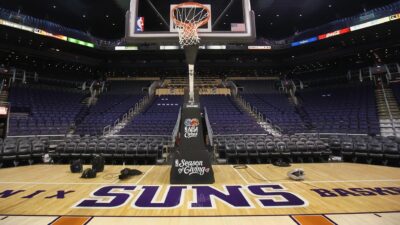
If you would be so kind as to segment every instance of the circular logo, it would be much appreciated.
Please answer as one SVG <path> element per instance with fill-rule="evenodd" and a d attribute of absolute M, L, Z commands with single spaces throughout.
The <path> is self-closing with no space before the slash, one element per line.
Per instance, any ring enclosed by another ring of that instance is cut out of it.
<path fill-rule="evenodd" d="M 192 119 L 191 124 L 191 126 L 195 126 L 195 127 L 199 126 L 199 122 L 198 119 Z"/>
<path fill-rule="evenodd" d="M 186 119 L 184 123 L 185 126 L 188 127 L 195 127 L 199 126 L 199 120 L 197 119 Z"/>
<path fill-rule="evenodd" d="M 191 121 L 193 120 L 189 119 L 186 119 L 184 123 L 184 125 L 188 127 L 191 126 Z"/>

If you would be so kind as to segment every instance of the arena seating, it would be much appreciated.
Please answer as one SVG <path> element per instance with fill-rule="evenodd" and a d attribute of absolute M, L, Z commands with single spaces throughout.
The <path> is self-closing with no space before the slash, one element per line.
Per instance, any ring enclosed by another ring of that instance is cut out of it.
<path fill-rule="evenodd" d="M 109 125 L 113 125 L 116 120 L 121 119 L 124 114 L 128 112 L 130 108 L 134 107 L 144 96 L 140 94 L 133 95 L 125 94 L 121 94 L 107 93 L 100 96 L 96 104 L 89 108 L 87 114 L 79 124 L 76 128 L 76 133 L 83 135 L 101 135 L 104 127 Z"/>
<path fill-rule="evenodd" d="M 94 155 L 102 155 L 105 159 L 107 163 L 121 163 L 123 162 L 133 164 L 154 164 L 162 155 L 162 149 L 167 146 L 171 146 L 171 138 L 153 136 L 151 137 L 113 137 L 105 138 L 94 136 L 86 136 L 82 137 L 76 136 L 53 140 L 45 137 L 13 138 L 8 138 L 4 140 L 0 139 L 0 166 L 14 166 L 19 164 L 24 165 L 36 162 L 43 162 L 43 156 L 48 153 L 55 163 L 68 162 L 75 159 L 81 159 L 88 164 Z"/>
<path fill-rule="evenodd" d="M 242 94 L 242 96 L 251 106 L 256 108 L 258 112 L 261 112 L 264 116 L 266 118 L 272 122 L 272 124 L 276 125 L 280 127 L 284 133 L 290 133 L 288 134 L 308 132 L 308 130 L 300 117 L 299 113 L 296 113 L 294 105 L 289 102 L 288 98 L 284 94 L 274 93 L 269 94 Z"/>
<path fill-rule="evenodd" d="M 9 136 L 36 135 L 64 135 L 68 132 L 70 127 L 74 122 L 76 116 L 84 106 L 80 103 L 85 97 L 84 93 L 76 90 L 63 88 L 40 85 L 18 85 L 10 88 L 9 99 L 11 106 L 11 113 L 9 127 Z"/>
<path fill-rule="evenodd" d="M 267 132 L 247 113 L 242 110 L 235 104 L 230 96 L 216 95 L 212 95 L 208 96 L 201 96 L 200 99 L 202 107 L 206 107 L 208 115 L 214 135 L 249 134 L 264 134 Z"/>
<path fill-rule="evenodd" d="M 149 81 L 130 81 L 122 80 L 120 81 L 109 81 L 107 87 L 107 92 L 117 94 L 138 94 L 143 93 L 143 88 L 146 88 L 150 86 L 151 82 Z"/>
<path fill-rule="evenodd" d="M 338 136 L 334 137 L 334 136 L 330 138 L 330 146 L 333 151 L 341 152 L 344 162 L 370 163 L 397 166 L 399 166 L 400 159 L 399 144 L 399 140 L 392 137 L 388 138 L 377 136 L 378 137 L 364 136 Z"/>
<path fill-rule="evenodd" d="M 183 103 L 183 96 L 159 96 L 154 99 L 152 104 L 143 112 L 134 118 L 125 128 L 120 131 L 119 135 L 162 135 L 171 136 L 177 121 L 179 110 Z"/>
<path fill-rule="evenodd" d="M 400 104 L 400 83 L 392 83 L 390 86 L 396 99 L 399 104 Z"/>
<path fill-rule="evenodd" d="M 277 91 L 275 87 L 275 85 L 277 81 L 275 80 L 245 80 L 241 81 L 235 81 L 235 85 L 236 83 L 237 87 L 242 88 L 243 92 L 243 93 L 252 94 L 260 93 L 264 94 L 267 93 L 277 93 Z"/>
<path fill-rule="evenodd" d="M 42 162 L 42 156 L 46 153 L 48 144 L 48 138 L 25 137 L 23 138 L 8 138 L 4 140 L 0 138 L 0 165 L 4 165 L 8 166 L 13 165 L 17 165 L 20 163 L 24 163 L 26 164 L 36 162 Z"/>
<path fill-rule="evenodd" d="M 379 134 L 380 132 L 373 85 L 363 85 L 355 84 L 357 85 L 352 85 L 336 87 L 328 87 L 305 90 L 299 94 L 299 98 L 302 99 L 302 105 L 307 113 L 309 114 L 313 124 L 319 133 L 338 133 L 361 134 Z"/>
<path fill-rule="evenodd" d="M 139 102 L 144 96 L 142 88 L 150 86 L 150 81 L 109 81 L 106 88 L 106 92 L 100 95 L 96 103 L 88 108 L 83 112 L 81 112 L 82 118 L 77 118 L 77 126 L 75 132 L 76 134 L 85 135 L 102 135 L 104 127 L 110 125 L 114 125 L 115 121 L 122 119 L 123 115 L 129 112 L 130 109 L 135 107 L 135 104 Z"/>
<path fill-rule="evenodd" d="M 214 137 L 214 143 L 219 153 L 219 157 L 231 163 L 272 163 L 280 161 L 295 162 L 325 162 L 333 155 L 342 156 L 345 162 L 350 162 L 400 166 L 400 139 L 368 136 L 335 136 L 319 137 L 315 135 L 284 135 L 280 137 L 274 137 L 267 135 L 233 135 Z M 95 154 L 103 155 L 108 163 L 152 164 L 162 157 L 162 149 L 166 146 L 171 146 L 171 138 L 163 136 L 139 136 L 111 137 L 107 138 L 94 136 L 74 136 L 55 140 L 44 137 L 14 138 L 0 139 L 0 165 L 10 166 L 38 162 L 42 162 L 42 158 L 47 152 L 55 162 L 66 162 L 79 158 L 88 163 Z"/>
<path fill-rule="evenodd" d="M 349 162 L 400 166 L 400 140 L 393 138 L 373 137 L 365 134 L 375 134 L 379 131 L 373 87 L 368 85 L 350 85 L 346 86 L 308 89 L 298 94 L 301 106 L 309 115 L 318 132 L 331 134 L 323 136 L 312 134 L 292 134 L 307 132 L 304 121 L 286 96 L 268 88 L 268 93 L 262 93 L 264 89 L 258 89 L 257 93 L 244 93 L 243 98 L 273 122 L 283 128 L 283 136 L 274 137 L 266 133 L 249 114 L 241 109 L 230 96 L 216 95 L 200 96 L 201 106 L 206 108 L 214 136 L 213 141 L 220 158 L 232 163 L 272 163 L 281 161 L 294 162 L 326 162 L 332 156 L 342 156 L 344 161 Z M 140 100 L 143 96 L 141 89 L 150 83 L 140 82 L 132 88 L 123 82 L 113 82 L 108 91 L 100 96 L 96 104 L 88 108 L 85 104 L 81 104 L 82 100 L 88 97 L 84 92 L 67 88 L 56 88 L 45 85 L 16 85 L 11 88 L 9 97 L 12 107 L 10 122 L 10 133 L 17 135 L 63 135 L 54 140 L 44 137 L 12 138 L 0 139 L 0 164 L 8 166 L 41 162 L 44 155 L 48 153 L 55 162 L 66 162 L 79 158 L 88 163 L 94 155 L 103 155 L 108 163 L 153 164 L 162 158 L 162 150 L 167 146 L 172 146 L 172 135 L 183 100 L 183 96 L 163 96 L 155 97 L 149 106 L 124 127 L 116 137 L 100 137 L 104 126 L 112 124 Z M 81 112 L 86 112 L 76 129 L 76 135 L 64 137 Z M 398 84 L 391 84 L 395 94 Z M 243 86 L 258 84 L 244 82 Z M 346 135 L 350 133 L 365 135 Z"/>
<path fill-rule="evenodd" d="M 56 148 L 50 151 L 51 158 L 56 162 L 68 162 L 75 159 L 80 159 L 86 162 L 90 162 L 94 155 L 101 155 L 105 158 L 106 162 L 111 164 L 124 162 L 130 164 L 153 164 L 162 157 L 162 153 L 163 147 L 171 145 L 171 138 L 159 136 L 147 136 L 149 137 L 139 136 L 113 137 L 104 138 L 106 137 L 88 136 L 81 137 L 72 137 L 61 140 L 56 143 Z"/>
<path fill-rule="evenodd" d="M 226 159 L 231 163 L 250 163 L 254 162 L 259 163 L 271 163 L 279 161 L 294 162 L 320 162 L 327 161 L 331 153 L 328 144 L 315 135 L 284 135 L 281 137 L 276 137 L 265 135 L 246 135 L 242 136 L 227 136 L 214 138 L 214 144 L 217 148 L 219 153 L 219 158 Z"/>

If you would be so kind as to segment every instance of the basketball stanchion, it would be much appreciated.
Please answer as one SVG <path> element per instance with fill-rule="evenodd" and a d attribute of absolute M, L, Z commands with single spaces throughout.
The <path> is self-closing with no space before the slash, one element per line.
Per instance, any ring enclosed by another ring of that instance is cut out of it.
<path fill-rule="evenodd" d="M 195 72 L 194 65 L 196 61 L 198 49 L 200 42 L 200 38 L 198 32 L 198 28 L 207 24 L 211 17 L 211 13 L 209 9 L 205 6 L 199 3 L 193 2 L 184 2 L 186 3 L 179 4 L 173 7 L 171 11 L 171 17 L 175 27 L 177 28 L 179 36 L 179 42 L 181 47 L 185 49 L 186 60 L 188 65 L 189 77 L 189 96 L 188 107 L 198 107 L 198 104 L 195 103 L 194 84 L 194 76 Z"/>

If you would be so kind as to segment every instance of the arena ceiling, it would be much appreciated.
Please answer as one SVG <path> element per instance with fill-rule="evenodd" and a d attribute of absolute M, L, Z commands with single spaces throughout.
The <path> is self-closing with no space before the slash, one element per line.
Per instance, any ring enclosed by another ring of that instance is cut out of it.
<path fill-rule="evenodd" d="M 398 1 L 396 0 L 291 0 L 252 0 L 252 6 L 256 14 L 257 36 L 274 39 L 279 39 L 291 36 L 297 32 L 328 23 L 337 19 L 343 18 L 355 15 L 371 9 L 383 6 Z M 125 30 L 125 13 L 129 6 L 129 0 L 38 0 L 34 1 L 30 0 L 0 0 L 0 7 L 23 13 L 37 18 L 49 20 L 60 24 L 64 26 L 73 28 L 87 32 L 99 38 L 112 39 L 118 39 L 124 36 Z M 230 18 L 235 17 L 235 10 L 226 13 L 230 16 L 223 17 L 225 21 L 221 21 L 221 27 L 225 23 L 229 23 Z M 160 4 L 165 4 L 165 0 L 151 0 L 155 5 Z"/>

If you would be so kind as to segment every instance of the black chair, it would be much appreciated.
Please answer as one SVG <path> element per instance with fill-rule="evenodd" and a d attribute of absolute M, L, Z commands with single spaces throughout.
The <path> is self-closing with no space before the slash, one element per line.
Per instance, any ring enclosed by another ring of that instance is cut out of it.
<path fill-rule="evenodd" d="M 91 159 L 94 155 L 98 154 L 96 152 L 97 147 L 97 143 L 92 140 L 92 141 L 88 143 L 85 149 L 84 153 L 80 154 L 82 155 L 80 156 L 86 160 L 87 159 Z"/>
<path fill-rule="evenodd" d="M 329 149 L 331 149 L 332 153 L 334 156 L 338 156 L 343 155 L 342 148 L 342 143 L 340 139 L 335 137 L 334 137 L 330 139 L 329 144 Z"/>
<path fill-rule="evenodd" d="M 301 150 L 302 154 L 303 162 L 314 162 L 313 151 L 314 151 L 316 147 L 315 146 L 315 142 L 309 140 L 305 142 L 300 142 L 300 144 L 297 144 L 297 147 Z"/>
<path fill-rule="evenodd" d="M 301 156 L 301 152 L 297 147 L 296 143 L 291 141 L 286 143 L 287 147 L 287 148 L 291 153 L 291 161 L 294 162 L 300 162 L 302 161 Z M 290 139 L 293 140 L 293 139 L 294 138 Z"/>
<path fill-rule="evenodd" d="M 219 154 L 219 158 L 226 158 L 225 147 L 226 143 L 227 143 L 225 138 L 218 138 L 217 143 L 216 141 L 217 147 L 217 149 Z"/>
<path fill-rule="evenodd" d="M 239 142 L 237 142 L 235 146 L 236 151 L 237 155 L 237 156 L 239 159 L 247 161 L 248 156 L 248 152 L 247 151 L 245 142 L 241 141 Z"/>
<path fill-rule="evenodd" d="M 72 156 L 72 155 L 75 151 L 76 147 L 77 144 L 74 142 L 68 142 L 65 146 L 65 147 L 64 151 L 60 153 L 60 155 L 62 159 L 66 159 L 70 160 Z"/>
<path fill-rule="evenodd" d="M 115 151 L 114 155 L 113 155 L 115 159 L 121 160 L 124 159 L 126 153 L 128 149 L 128 145 L 124 142 L 120 142 L 119 144 L 118 142 L 117 149 Z"/>
<path fill-rule="evenodd" d="M 230 142 L 226 144 L 225 149 L 226 156 L 227 160 L 231 162 L 232 160 L 236 160 L 237 155 L 236 152 L 236 148 L 235 143 L 231 142 Z"/>
<path fill-rule="evenodd" d="M 148 145 L 148 151 L 147 156 L 149 159 L 154 161 L 157 160 L 159 153 L 162 149 L 160 149 L 160 143 L 156 142 L 153 142 Z"/>
<path fill-rule="evenodd" d="M 142 142 L 140 143 L 139 143 L 136 154 L 136 159 L 140 160 L 144 160 L 146 162 L 147 155 L 148 153 L 148 144 L 146 142 Z"/>
<path fill-rule="evenodd" d="M 127 150 L 125 154 L 125 159 L 128 161 L 130 161 L 136 158 L 138 146 L 137 142 L 132 142 L 134 143 L 129 143 L 127 147 Z"/>
<path fill-rule="evenodd" d="M 33 141 L 32 143 L 32 147 L 31 154 L 32 152 L 32 157 L 34 160 L 38 159 L 42 159 L 42 158 L 46 151 L 45 144 L 40 141 Z"/>
<path fill-rule="evenodd" d="M 269 158 L 269 153 L 266 147 L 265 142 L 257 142 L 256 144 L 256 148 L 258 156 L 258 161 L 259 163 L 263 162 Z"/>
<path fill-rule="evenodd" d="M 393 142 L 383 143 L 384 161 L 384 165 L 399 166 L 400 164 L 400 157 L 399 146 L 397 143 Z"/>
<path fill-rule="evenodd" d="M 372 163 L 383 164 L 383 159 L 384 153 L 382 148 L 382 144 L 378 142 L 368 143 L 368 163 Z"/>
<path fill-rule="evenodd" d="M 18 146 L 18 150 L 17 157 L 19 161 L 23 161 L 30 160 L 31 158 L 31 144 L 27 142 L 21 142 Z M 31 161 L 30 162 L 31 164 Z"/>
<path fill-rule="evenodd" d="M 343 161 L 347 162 L 351 162 L 355 161 L 354 148 L 354 147 L 353 143 L 349 141 L 346 141 L 341 144 L 342 151 L 341 152 L 341 153 Z"/>
<path fill-rule="evenodd" d="M 112 142 L 108 143 L 106 150 L 102 153 L 102 155 L 105 159 L 106 160 L 110 160 L 110 158 L 113 162 L 113 155 L 116 153 L 118 146 L 116 142 Z"/>
<path fill-rule="evenodd" d="M 327 150 L 329 149 L 328 144 L 320 140 L 317 140 L 315 143 L 315 150 L 313 151 L 313 155 L 314 161 L 319 161 L 321 162 L 328 161 L 331 153 Z"/>
<path fill-rule="evenodd" d="M 88 143 L 86 142 L 79 142 L 76 147 L 76 151 L 75 149 L 76 154 L 80 154 L 80 155 L 85 153 Z"/>
<path fill-rule="evenodd" d="M 259 157 L 258 152 L 256 147 L 256 143 L 252 141 L 248 141 L 246 144 L 246 148 L 248 155 L 250 161 L 259 161 Z M 263 143 L 262 141 L 261 143 Z"/>
<path fill-rule="evenodd" d="M 98 143 L 96 149 L 96 153 L 101 155 L 105 153 L 107 150 L 107 143 L 102 141 Z"/>
<path fill-rule="evenodd" d="M 292 162 L 293 161 L 291 153 L 291 150 L 288 148 L 287 143 L 286 143 L 282 141 L 283 142 L 278 142 L 277 145 L 277 150 L 280 151 L 280 154 L 282 161 L 288 162 Z"/>
<path fill-rule="evenodd" d="M 61 159 L 61 153 L 63 153 L 65 149 L 66 145 L 66 142 L 64 141 L 60 142 L 55 142 L 54 145 L 56 145 L 55 149 L 53 150 L 50 149 L 49 152 L 50 159 L 51 157 L 54 162 L 59 162 Z"/>
<path fill-rule="evenodd" d="M 311 150 L 310 152 L 306 143 L 307 140 L 304 136 L 303 138 L 299 138 L 301 139 L 297 142 L 296 143 L 297 148 L 300 153 L 300 157 L 301 161 L 299 162 L 312 162 L 312 155 Z"/>
<path fill-rule="evenodd" d="M 276 147 L 276 143 L 271 140 L 270 142 L 266 142 L 265 145 L 265 153 L 263 150 L 263 153 L 259 155 L 262 156 L 263 161 L 267 161 L 265 162 L 270 163 L 272 162 L 272 158 L 271 154 L 274 152 L 275 152 Z"/>
<path fill-rule="evenodd" d="M 4 143 L 3 147 L 3 151 L 2 158 L 4 162 L 14 161 L 16 165 L 18 163 L 16 162 L 17 156 L 17 145 L 14 143 Z"/>

